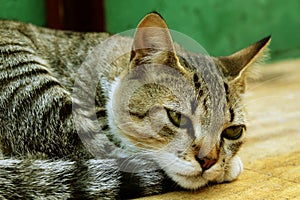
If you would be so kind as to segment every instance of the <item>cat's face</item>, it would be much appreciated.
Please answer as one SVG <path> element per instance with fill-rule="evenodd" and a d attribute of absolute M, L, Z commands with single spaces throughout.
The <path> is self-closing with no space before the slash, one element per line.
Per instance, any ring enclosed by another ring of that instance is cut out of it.
<path fill-rule="evenodd" d="M 167 174 L 182 187 L 190 189 L 196 189 L 210 182 L 217 182 L 230 181 L 236 178 L 242 171 L 242 163 L 236 155 L 243 140 L 246 127 L 241 96 L 244 91 L 245 76 L 244 71 L 248 67 L 267 44 L 269 39 L 263 40 L 229 57 L 214 58 L 198 54 L 188 53 L 180 49 L 175 49 L 165 23 L 158 14 L 150 14 L 141 21 L 134 39 L 133 48 L 128 71 L 125 72 L 115 81 L 110 101 L 112 110 L 110 118 L 115 131 L 125 142 L 127 146 L 133 146 L 138 155 L 144 155 L 154 159 Z"/>

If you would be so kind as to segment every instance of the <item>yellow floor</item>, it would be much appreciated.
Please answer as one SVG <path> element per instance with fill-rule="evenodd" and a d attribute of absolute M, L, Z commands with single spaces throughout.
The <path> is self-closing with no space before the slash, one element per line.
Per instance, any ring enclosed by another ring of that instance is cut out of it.
<path fill-rule="evenodd" d="M 180 199 L 184 200 L 189 199 L 279 199 L 300 199 L 300 60 L 291 60 L 287 61 L 278 62 L 262 67 L 262 78 L 254 83 L 250 83 L 248 89 L 246 96 L 246 103 L 249 119 L 249 123 L 246 142 L 240 152 L 245 168 L 239 179 L 231 183 L 216 185 L 205 188 L 195 192 L 175 192 L 144 198 L 149 200 L 160 199 Z"/>

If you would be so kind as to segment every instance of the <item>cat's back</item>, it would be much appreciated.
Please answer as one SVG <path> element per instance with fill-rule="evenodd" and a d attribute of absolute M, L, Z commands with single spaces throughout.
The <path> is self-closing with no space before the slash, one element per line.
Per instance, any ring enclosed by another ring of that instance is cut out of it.
<path fill-rule="evenodd" d="M 15 46 L 21 46 L 34 49 L 34 53 L 43 58 L 49 62 L 49 67 L 58 68 L 69 67 L 68 70 L 77 70 L 79 65 L 80 65 L 93 48 L 109 37 L 108 33 L 89 33 L 57 30 L 40 27 L 31 24 L 6 20 L 0 20 L 0 52 L 13 52 L 13 49 L 19 48 Z"/>
<path fill-rule="evenodd" d="M 44 154 L 58 156 L 64 156 L 70 154 L 77 154 L 78 148 L 80 142 L 76 133 L 72 117 L 72 99 L 70 94 L 73 83 L 73 77 L 90 51 L 92 51 L 95 46 L 108 37 L 108 34 L 102 33 L 80 33 L 68 31 L 58 31 L 39 27 L 29 24 L 11 21 L 0 20 L 0 118 L 1 122 L 0 131 L 0 151 L 5 155 Z"/>
<path fill-rule="evenodd" d="M 27 23 L 17 21 L 0 19 L 0 34 L 1 36 L 0 41 L 3 41 L 4 37 L 10 35 L 12 40 L 17 38 L 22 39 L 21 36 L 25 36 L 31 39 L 36 45 L 40 45 L 37 43 L 39 38 L 39 42 L 50 42 L 54 43 L 59 41 L 68 40 L 69 42 L 72 40 L 77 41 L 88 42 L 86 43 L 93 42 L 100 42 L 105 39 L 110 35 L 104 32 L 100 33 L 92 32 L 80 32 L 65 30 L 59 30 L 42 27 Z M 44 41 L 40 40 L 42 39 L 47 39 Z"/>

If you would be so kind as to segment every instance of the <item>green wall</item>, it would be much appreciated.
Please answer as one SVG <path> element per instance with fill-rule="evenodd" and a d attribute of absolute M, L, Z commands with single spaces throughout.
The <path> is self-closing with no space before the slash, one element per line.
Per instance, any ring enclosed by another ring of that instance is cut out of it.
<path fill-rule="evenodd" d="M 230 0 L 226 1 L 222 0 L 104 0 L 105 4 L 106 20 L 106 27 L 108 32 L 116 33 L 135 28 L 140 19 L 146 14 L 154 10 L 159 12 L 166 20 L 170 28 L 185 34 L 196 40 L 212 55 L 227 55 L 256 41 L 272 33 L 271 52 L 272 60 L 300 57 L 300 0 L 248 0 L 244 1 L 240 0 Z M 45 0 L 0 0 L 0 18 L 20 20 L 33 23 L 39 25 L 45 25 Z"/>
<path fill-rule="evenodd" d="M 159 12 L 165 19 L 171 29 L 181 32 L 191 37 L 197 41 L 212 55 L 227 55 L 256 41 L 272 33 L 271 54 L 272 59 L 292 58 L 300 56 L 300 0 L 291 0 L 287 1 L 281 0 L 250 0 L 245 1 L 239 0 L 230 0 L 226 1 L 222 0 L 123 0 L 105 0 L 106 11 L 106 22 L 107 30 L 112 33 L 116 33 L 130 29 L 135 27 L 139 21 L 145 14 L 155 10 Z"/>
<path fill-rule="evenodd" d="M 44 0 L 0 0 L 0 18 L 5 19 L 9 19 L 18 20 L 26 22 L 30 22 L 37 25 L 41 25 L 41 26 L 45 25 L 45 7 Z"/>

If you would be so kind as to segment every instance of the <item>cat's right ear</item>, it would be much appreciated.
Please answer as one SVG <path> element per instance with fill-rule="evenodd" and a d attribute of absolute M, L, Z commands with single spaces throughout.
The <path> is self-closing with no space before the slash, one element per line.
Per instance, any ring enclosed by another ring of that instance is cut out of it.
<path fill-rule="evenodd" d="M 172 38 L 167 26 L 166 22 L 164 20 L 159 14 L 154 12 L 147 15 L 141 20 L 136 30 L 133 43 L 130 60 L 132 64 L 132 67 L 145 63 L 149 62 L 153 63 L 160 63 L 162 64 L 166 62 L 166 59 L 177 59 L 177 56 L 176 56 Z M 165 52 L 165 54 L 161 54 L 161 56 L 155 56 L 162 52 Z"/>

